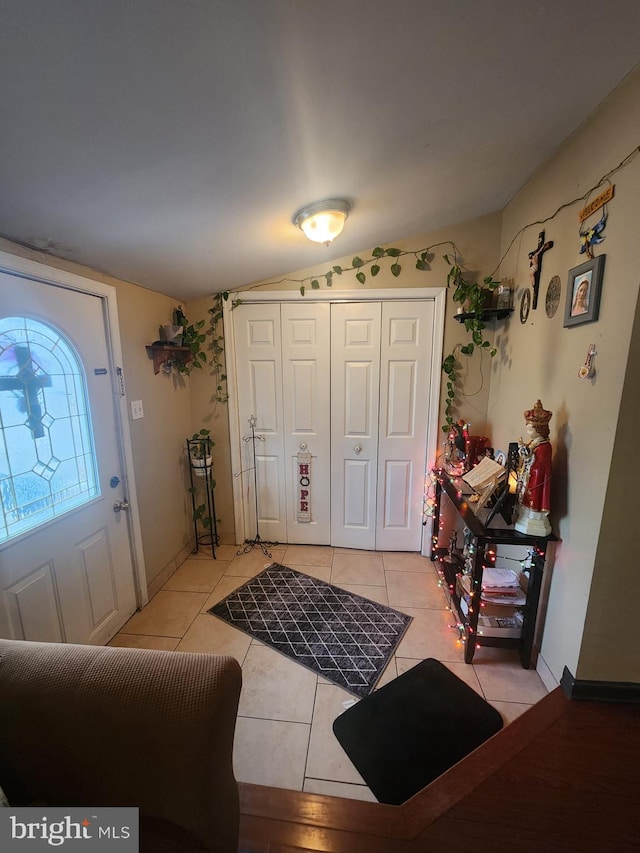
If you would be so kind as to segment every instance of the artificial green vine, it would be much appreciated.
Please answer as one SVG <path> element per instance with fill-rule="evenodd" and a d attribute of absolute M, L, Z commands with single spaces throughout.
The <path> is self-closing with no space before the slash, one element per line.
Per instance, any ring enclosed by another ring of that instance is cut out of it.
<path fill-rule="evenodd" d="M 390 266 L 390 271 L 395 278 L 401 274 L 402 268 L 399 259 L 405 256 L 415 256 L 415 268 L 421 271 L 427 271 L 431 269 L 430 262 L 435 256 L 429 251 L 437 246 L 446 244 L 440 243 L 417 251 L 406 251 L 392 247 L 385 249 L 379 246 L 373 249 L 371 258 L 365 259 L 355 256 L 352 260 L 350 267 L 343 267 L 335 264 L 330 271 L 316 277 L 309 276 L 301 281 L 299 291 L 303 297 L 306 291 L 305 282 L 309 281 L 312 289 L 320 289 L 320 278 L 324 278 L 326 285 L 331 288 L 335 274 L 339 276 L 346 272 L 356 271 L 356 280 L 364 286 L 367 276 L 363 269 L 370 265 L 369 274 L 372 278 L 377 276 L 381 270 L 380 262 L 386 258 L 390 258 L 394 261 Z M 450 245 L 450 240 L 445 242 Z"/>
<path fill-rule="evenodd" d="M 460 367 L 456 357 L 458 351 L 467 356 L 471 356 L 476 348 L 486 350 L 490 348 L 490 342 L 484 338 L 485 324 L 482 320 L 482 313 L 486 308 L 492 292 L 501 283 L 490 276 L 484 278 L 482 285 L 468 282 L 463 276 L 463 272 L 457 261 L 457 252 L 452 259 L 449 255 L 442 256 L 451 265 L 447 277 L 447 286 L 455 286 L 452 299 L 462 307 L 464 315 L 464 327 L 471 335 L 471 339 L 466 345 L 457 344 L 451 352 L 443 360 L 442 369 L 447 378 L 446 385 L 447 389 L 444 409 L 445 421 L 441 428 L 446 434 L 452 429 L 454 422 L 453 412 L 456 400 L 456 385 L 458 385 Z M 498 350 L 491 348 L 489 354 L 493 358 Z"/>
<path fill-rule="evenodd" d="M 205 320 L 200 320 L 193 324 L 190 323 L 182 311 L 182 306 L 178 306 L 174 313 L 174 325 L 182 327 L 182 346 L 190 348 L 192 355 L 192 360 L 187 363 L 181 362 L 177 364 L 178 372 L 188 375 L 195 369 L 201 369 L 203 364 L 206 363 L 207 357 L 205 352 L 202 348 L 202 344 L 206 341 L 206 332 L 202 331 L 205 324 Z"/>
<path fill-rule="evenodd" d="M 464 314 L 464 327 L 470 334 L 470 341 L 465 345 L 458 344 L 443 360 L 442 369 L 446 376 L 445 422 L 442 426 L 443 432 L 449 432 L 454 422 L 453 413 L 456 401 L 460 367 L 457 359 L 458 353 L 471 356 L 476 349 L 487 350 L 492 358 L 497 352 L 484 337 L 485 324 L 482 320 L 482 311 L 487 308 L 491 293 L 501 283 L 490 276 L 483 279 L 482 285 L 467 281 L 458 260 L 458 251 L 453 241 L 444 241 L 416 251 L 407 251 L 392 247 L 388 248 L 376 247 L 369 258 L 353 257 L 350 267 L 333 266 L 331 270 L 319 276 L 296 280 L 286 278 L 279 281 L 295 281 L 300 284 L 300 292 L 303 297 L 306 291 L 305 283 L 310 282 L 311 289 L 319 289 L 322 277 L 328 287 L 332 286 L 334 276 L 353 271 L 358 282 L 364 285 L 367 278 L 364 268 L 369 267 L 368 273 L 373 279 L 380 273 L 382 260 L 391 259 L 390 272 L 397 279 L 403 270 L 401 259 L 408 256 L 415 258 L 413 268 L 425 272 L 431 270 L 430 262 L 434 259 L 433 249 L 445 245 L 452 246 L 453 254 L 442 255 L 450 267 L 447 277 L 447 288 L 453 288 L 452 300 L 461 306 Z"/>
<path fill-rule="evenodd" d="M 223 303 L 229 299 L 229 293 L 225 291 L 214 295 L 213 306 L 208 309 L 210 326 L 212 361 L 213 368 L 212 372 L 215 378 L 216 388 L 214 398 L 216 402 L 228 403 L 227 378 L 222 362 L 222 358 L 224 351 L 224 337 L 221 326 L 223 315 Z M 238 303 L 234 301 L 233 308 Z"/>
<path fill-rule="evenodd" d="M 180 306 L 175 313 L 175 323 L 183 327 L 183 340 L 182 345 L 190 348 L 192 355 L 192 360 L 185 364 L 179 364 L 178 368 L 181 373 L 188 375 L 195 369 L 202 369 L 204 365 L 208 363 L 208 351 L 211 355 L 212 374 L 215 378 L 216 388 L 214 398 L 215 402 L 228 403 L 228 395 L 226 382 L 227 378 L 222 361 L 224 350 L 224 337 L 222 329 L 223 308 L 224 304 L 229 298 L 229 291 L 224 291 L 213 296 L 213 305 L 208 310 L 208 326 L 203 318 L 192 324 L 187 320 Z M 232 308 L 237 307 L 241 299 L 232 300 Z M 211 340 L 207 351 L 204 346 L 208 337 Z"/>
<path fill-rule="evenodd" d="M 446 376 L 445 423 L 441 429 L 448 433 L 454 424 L 453 414 L 458 391 L 460 366 L 457 359 L 458 353 L 471 357 L 476 349 L 487 350 L 492 358 L 497 352 L 484 337 L 485 324 L 482 320 L 482 313 L 492 292 L 501 282 L 487 276 L 481 285 L 465 280 L 458 258 L 459 254 L 453 241 L 444 241 L 416 251 L 376 247 L 369 258 L 353 257 L 350 268 L 336 265 L 324 274 L 296 280 L 284 278 L 273 284 L 289 281 L 299 283 L 301 296 L 305 295 L 307 281 L 314 290 L 320 288 L 320 280 L 324 279 L 326 286 L 331 287 L 335 276 L 355 271 L 356 280 L 364 286 L 368 275 L 373 279 L 380 273 L 382 262 L 390 260 L 389 270 L 394 277 L 399 277 L 405 268 L 401 262 L 404 257 L 414 258 L 413 268 L 423 272 L 430 271 L 435 249 L 442 246 L 451 246 L 454 254 L 444 254 L 443 258 L 450 267 L 447 276 L 447 288 L 453 288 L 452 300 L 463 309 L 465 330 L 470 334 L 470 340 L 465 345 L 459 344 L 443 359 L 442 369 Z M 190 347 L 194 359 L 189 363 L 180 367 L 181 372 L 188 374 L 207 363 L 207 353 L 203 347 L 208 336 L 211 340 L 210 350 L 212 358 L 213 373 L 216 378 L 216 402 L 228 403 L 225 374 L 222 362 L 224 350 L 224 336 L 220 327 L 223 315 L 223 304 L 230 298 L 227 291 L 214 295 L 214 305 L 209 309 L 209 326 L 205 328 L 205 319 L 190 325 L 179 308 L 175 321 L 184 327 L 183 345 Z M 241 299 L 232 301 L 232 309 L 241 303 Z"/>

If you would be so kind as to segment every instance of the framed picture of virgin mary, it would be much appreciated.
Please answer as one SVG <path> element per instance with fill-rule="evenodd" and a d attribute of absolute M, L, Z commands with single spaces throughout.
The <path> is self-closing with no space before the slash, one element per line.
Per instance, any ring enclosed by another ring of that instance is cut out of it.
<path fill-rule="evenodd" d="M 598 320 L 605 256 L 599 255 L 589 261 L 569 270 L 567 293 L 567 299 L 565 309 L 564 328 Z"/>

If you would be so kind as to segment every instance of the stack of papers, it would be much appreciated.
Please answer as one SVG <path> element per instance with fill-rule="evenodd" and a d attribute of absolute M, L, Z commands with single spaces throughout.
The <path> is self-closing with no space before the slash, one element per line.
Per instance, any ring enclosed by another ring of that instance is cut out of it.
<path fill-rule="evenodd" d="M 506 476 L 506 469 L 501 465 L 488 457 L 484 457 L 479 463 L 461 478 L 478 493 L 492 484 L 495 485 Z"/>
<path fill-rule="evenodd" d="M 511 569 L 506 568 L 486 567 L 483 572 L 483 580 L 482 587 L 483 591 L 499 591 L 505 588 L 519 587 L 517 576 Z"/>
<path fill-rule="evenodd" d="M 516 613 L 515 615 L 507 617 L 497 617 L 480 614 L 478 618 L 478 635 L 483 636 L 520 637 L 522 632 L 523 619 L 521 613 Z"/>
<path fill-rule="evenodd" d="M 483 570 L 482 597 L 486 602 L 496 604 L 525 605 L 527 596 L 521 588 L 516 575 L 511 569 L 488 567 Z"/>

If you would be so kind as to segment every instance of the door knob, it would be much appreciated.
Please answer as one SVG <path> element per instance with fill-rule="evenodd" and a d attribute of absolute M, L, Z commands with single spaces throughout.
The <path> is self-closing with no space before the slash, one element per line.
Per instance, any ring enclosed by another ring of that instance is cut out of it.
<path fill-rule="evenodd" d="M 113 506 L 113 510 L 116 514 L 122 511 L 128 511 L 130 507 L 129 501 L 125 498 L 123 500 L 114 502 Z"/>
<path fill-rule="evenodd" d="M 360 445 L 356 445 L 354 448 L 354 452 L 357 454 L 358 454 L 362 451 L 362 447 Z"/>

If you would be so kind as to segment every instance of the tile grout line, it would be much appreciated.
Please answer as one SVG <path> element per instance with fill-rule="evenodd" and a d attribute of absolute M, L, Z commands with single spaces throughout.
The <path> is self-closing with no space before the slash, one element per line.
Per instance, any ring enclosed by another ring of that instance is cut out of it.
<path fill-rule="evenodd" d="M 307 778 L 307 769 L 309 761 L 309 756 L 311 740 L 311 735 L 313 727 L 313 724 L 316 712 L 316 705 L 318 694 L 319 679 L 317 675 L 315 681 L 314 695 L 311 718 L 309 726 L 309 734 L 305 756 L 305 760 L 304 764 L 302 786 L 301 790 L 304 790 L 304 785 Z"/>

